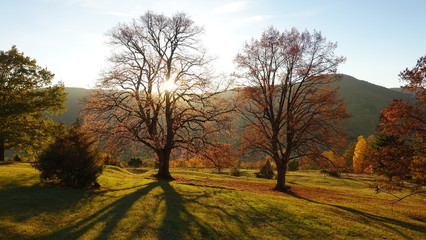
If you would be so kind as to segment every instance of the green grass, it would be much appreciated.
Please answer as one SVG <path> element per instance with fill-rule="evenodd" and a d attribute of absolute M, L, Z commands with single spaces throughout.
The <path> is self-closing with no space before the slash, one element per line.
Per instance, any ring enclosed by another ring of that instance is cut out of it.
<path fill-rule="evenodd" d="M 368 186 L 368 177 L 355 175 L 347 175 L 340 179 L 325 177 L 317 172 L 290 172 L 288 179 L 294 193 L 290 195 L 271 191 L 275 181 L 253 178 L 253 171 L 246 171 L 244 177 L 235 177 L 206 170 L 197 171 L 181 169 L 173 169 L 171 174 L 178 179 L 172 182 L 159 182 L 148 178 L 153 170 L 142 170 L 134 171 L 107 166 L 99 181 L 102 186 L 100 190 L 86 190 L 51 187 L 40 184 L 37 171 L 27 164 L 0 165 L 0 239 L 385 239 L 426 239 L 426 222 L 425 195 L 418 195 L 398 203 L 391 204 L 389 196 L 374 193 Z"/>

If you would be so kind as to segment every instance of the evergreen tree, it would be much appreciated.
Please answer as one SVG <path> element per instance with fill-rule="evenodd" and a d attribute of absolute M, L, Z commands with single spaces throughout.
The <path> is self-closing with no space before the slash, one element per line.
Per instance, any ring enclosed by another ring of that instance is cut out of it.
<path fill-rule="evenodd" d="M 103 161 L 100 155 L 95 140 L 82 128 L 77 121 L 70 129 L 59 131 L 54 141 L 41 155 L 38 161 L 34 164 L 35 168 L 41 171 L 41 179 L 59 185 L 75 187 L 80 187 L 99 186 L 95 179 L 101 174 L 103 167 Z"/>
<path fill-rule="evenodd" d="M 273 168 L 270 162 L 269 158 L 267 158 L 267 159 L 264 165 L 263 165 L 258 173 L 256 173 L 256 177 L 261 178 L 271 179 L 275 176 Z"/>

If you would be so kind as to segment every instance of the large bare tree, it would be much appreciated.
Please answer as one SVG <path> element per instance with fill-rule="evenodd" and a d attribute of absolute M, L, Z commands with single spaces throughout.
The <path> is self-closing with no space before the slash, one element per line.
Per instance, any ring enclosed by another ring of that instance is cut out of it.
<path fill-rule="evenodd" d="M 129 24 L 120 24 L 109 33 L 110 43 L 113 48 L 113 55 L 109 58 L 110 66 L 99 82 L 99 89 L 88 98 L 84 111 L 85 124 L 101 137 L 106 143 L 119 149 L 133 143 L 138 143 L 152 150 L 158 158 L 159 164 L 157 178 L 166 179 L 172 179 L 169 170 L 169 161 L 172 150 L 176 148 L 188 148 L 200 145 L 205 142 L 227 124 L 228 105 L 222 100 L 220 105 L 220 89 L 218 85 L 214 86 L 209 69 L 210 58 L 206 57 L 205 50 L 200 44 L 200 39 L 203 29 L 195 25 L 187 15 L 179 13 L 171 17 L 148 12 Z M 227 84 L 220 83 L 222 87 Z"/>
<path fill-rule="evenodd" d="M 341 120 L 348 116 L 345 111 L 345 106 L 343 102 L 338 100 L 336 89 L 331 88 L 330 83 L 335 80 L 327 75 L 335 73 L 338 65 L 344 61 L 344 57 L 335 56 L 334 51 L 337 45 L 329 42 L 318 32 L 309 33 L 308 31 L 300 32 L 295 28 L 282 33 L 272 27 L 265 30 L 259 40 L 254 39 L 244 45 L 240 53 L 236 56 L 235 61 L 239 69 L 238 76 L 245 80 L 246 86 L 241 92 L 241 96 L 244 101 L 242 113 L 246 122 L 244 142 L 270 156 L 275 161 L 277 168 L 277 183 L 275 189 L 281 191 L 286 191 L 289 187 L 285 185 L 285 177 L 289 160 L 302 157 L 322 158 L 321 153 L 329 149 L 341 139 Z"/>

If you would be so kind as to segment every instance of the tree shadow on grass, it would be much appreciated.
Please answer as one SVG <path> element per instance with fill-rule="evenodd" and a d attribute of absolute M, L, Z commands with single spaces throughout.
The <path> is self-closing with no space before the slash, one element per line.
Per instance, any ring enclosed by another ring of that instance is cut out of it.
<path fill-rule="evenodd" d="M 159 225 L 154 224 L 154 231 L 158 232 L 157 238 L 162 240 L 167 239 L 176 239 L 189 238 L 196 235 L 195 239 L 207 239 L 215 231 L 210 227 L 202 223 L 184 206 L 188 202 L 166 181 L 150 182 L 135 191 L 120 198 L 97 211 L 71 225 L 43 237 L 43 239 L 76 239 L 87 236 L 88 232 L 92 231 L 89 236 L 94 239 L 110 239 L 117 231 L 121 231 L 119 224 L 121 220 L 126 218 L 133 205 L 155 188 L 159 187 L 164 191 L 156 197 L 157 197 L 153 204 L 149 205 L 152 209 L 148 209 L 148 213 L 144 216 L 133 217 L 135 221 L 132 228 L 122 234 L 128 239 L 138 239 L 143 238 L 146 228 L 149 228 L 149 220 L 156 218 L 149 214 L 165 214 Z M 158 213 L 159 206 L 164 200 L 164 213 Z"/>
<path fill-rule="evenodd" d="M 128 171 L 135 174 L 143 174 L 151 170 L 147 169 L 135 168 L 127 168 L 127 172 Z"/>
<path fill-rule="evenodd" d="M 158 235 L 158 239 L 162 240 L 171 239 L 180 239 L 194 237 L 194 239 L 206 239 L 212 236 L 213 230 L 208 226 L 199 221 L 185 206 L 189 202 L 180 195 L 168 182 L 160 182 L 159 185 L 164 192 L 165 210 L 165 215 L 163 220 L 159 228 Z"/>
<path fill-rule="evenodd" d="M 421 233 L 426 233 L 425 227 L 411 223 L 399 220 L 381 216 L 365 212 L 348 207 L 339 205 L 333 204 L 324 203 L 320 202 L 300 196 L 293 192 L 289 192 L 288 194 L 297 198 L 310 202 L 326 206 L 333 207 L 358 216 L 364 219 L 368 224 L 375 223 L 385 227 L 394 232 L 400 236 L 404 238 L 411 239 L 411 237 L 400 231 L 393 226 L 398 226 L 414 231 Z"/>
<path fill-rule="evenodd" d="M 93 239 L 108 239 L 109 236 L 114 230 L 119 221 L 124 218 L 127 213 L 133 204 L 137 201 L 142 197 L 148 194 L 153 188 L 157 187 L 158 183 L 152 182 L 125 196 L 102 208 L 94 213 L 72 225 L 65 228 L 59 230 L 49 235 L 44 237 L 44 239 L 64 239 L 65 236 L 68 239 L 77 239 L 81 237 L 94 227 L 99 223 L 104 223 L 102 230 L 99 231 Z"/>
<path fill-rule="evenodd" d="M 40 184 L 36 184 L 31 186 L 13 186 L 15 185 L 6 186 L 0 190 L 0 217 L 12 217 L 17 222 L 23 222 L 42 213 L 58 213 L 75 205 L 84 199 L 89 200 L 97 194 L 99 194 L 91 190 L 64 188 L 51 187 Z"/>
<path fill-rule="evenodd" d="M 256 239 L 245 230 L 248 226 L 240 217 L 241 212 L 231 213 L 221 206 L 222 202 L 216 202 L 211 200 L 212 196 L 205 191 L 200 195 L 191 195 L 191 193 L 185 194 L 186 198 L 176 191 L 174 187 L 167 182 L 163 182 L 160 186 L 164 191 L 164 198 L 166 206 L 166 211 L 165 216 L 159 230 L 158 239 L 162 240 L 173 239 Z M 238 229 L 233 229 L 227 225 L 237 224 Z M 219 222 L 212 222 L 211 219 L 219 219 Z M 209 198 L 209 201 L 202 201 L 203 198 Z M 212 190 L 220 192 L 223 190 Z M 200 214 L 206 218 L 198 216 Z"/>

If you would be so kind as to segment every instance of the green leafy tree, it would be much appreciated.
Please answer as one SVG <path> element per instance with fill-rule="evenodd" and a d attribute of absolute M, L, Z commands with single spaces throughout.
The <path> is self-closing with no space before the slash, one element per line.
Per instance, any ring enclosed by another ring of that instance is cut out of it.
<path fill-rule="evenodd" d="M 95 139 L 82 128 L 78 122 L 73 124 L 73 126 L 68 129 L 60 131 L 55 135 L 55 140 L 40 156 L 39 160 L 34 164 L 35 168 L 41 171 L 40 179 L 56 184 L 66 186 L 84 188 L 82 187 L 99 186 L 96 180 L 103 170 L 103 159 L 100 154 Z"/>
<path fill-rule="evenodd" d="M 38 66 L 35 60 L 25 56 L 14 45 L 9 51 L 0 51 L 0 161 L 4 161 L 4 155 L 5 149 L 19 151 L 40 150 L 45 144 L 54 122 L 47 116 L 50 114 L 57 114 L 64 110 L 65 95 L 63 86 L 61 84 L 52 86 L 51 81 L 54 75 L 45 68 Z"/>

